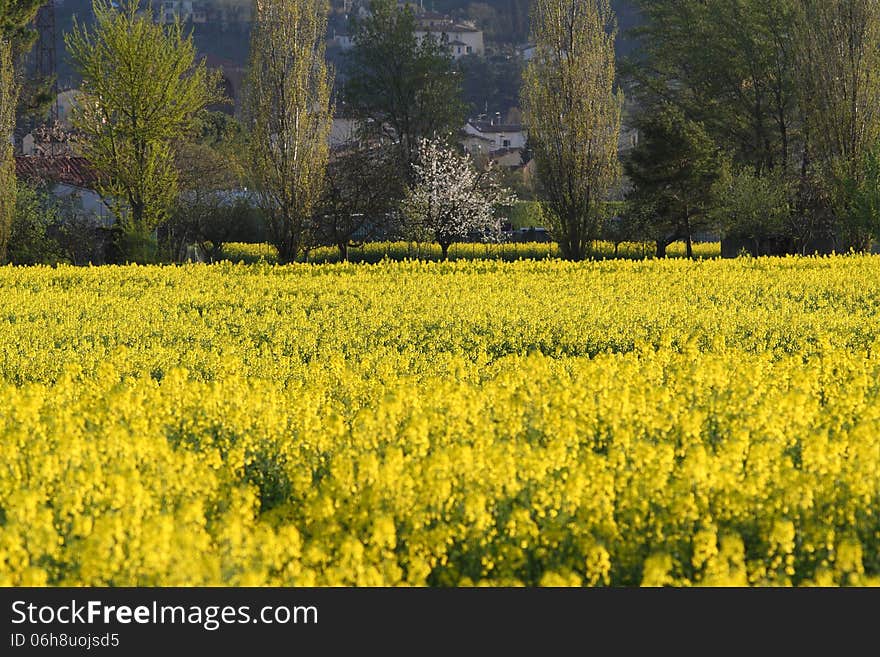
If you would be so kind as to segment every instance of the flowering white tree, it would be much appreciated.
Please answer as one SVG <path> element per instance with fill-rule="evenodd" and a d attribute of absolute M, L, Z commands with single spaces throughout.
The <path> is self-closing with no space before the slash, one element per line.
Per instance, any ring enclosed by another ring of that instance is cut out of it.
<path fill-rule="evenodd" d="M 497 237 L 500 231 L 495 212 L 497 207 L 513 204 L 515 195 L 498 184 L 490 162 L 485 170 L 479 171 L 468 154 L 461 155 L 438 139 L 420 141 L 417 160 L 413 165 L 414 182 L 408 190 L 405 206 L 406 213 L 418 232 L 429 235 L 441 246 L 443 260 L 447 258 L 450 245 L 473 235 L 485 240 Z"/>

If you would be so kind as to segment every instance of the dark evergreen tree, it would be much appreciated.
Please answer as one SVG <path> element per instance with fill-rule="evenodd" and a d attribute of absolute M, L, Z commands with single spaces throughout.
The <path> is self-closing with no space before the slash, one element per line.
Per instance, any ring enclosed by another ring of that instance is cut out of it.
<path fill-rule="evenodd" d="M 634 187 L 628 199 L 640 226 L 640 232 L 656 242 L 657 257 L 664 257 L 667 245 L 679 240 L 686 241 L 688 258 L 693 256 L 692 243 L 694 234 L 708 227 L 711 221 L 711 189 L 720 172 L 720 161 L 718 150 L 702 125 L 686 118 L 680 110 L 673 105 L 665 104 L 645 113 L 639 122 L 640 142 L 624 163 L 624 170 Z"/>
<path fill-rule="evenodd" d="M 344 112 L 360 120 L 367 139 L 382 138 L 396 145 L 402 169 L 409 173 L 418 151 L 420 140 L 457 133 L 465 121 L 465 108 L 462 99 L 460 75 L 455 69 L 446 45 L 434 39 L 417 37 L 415 17 L 411 9 L 398 6 L 396 0 L 373 0 L 370 5 L 371 13 L 368 17 L 354 21 L 354 46 L 350 55 L 347 81 L 344 92 Z"/>

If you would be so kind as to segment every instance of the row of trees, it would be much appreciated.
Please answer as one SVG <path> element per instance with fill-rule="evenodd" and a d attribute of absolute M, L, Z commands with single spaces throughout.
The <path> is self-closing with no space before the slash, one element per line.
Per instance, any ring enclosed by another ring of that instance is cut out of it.
<path fill-rule="evenodd" d="M 292 262 L 306 246 L 316 242 L 337 246 L 344 259 L 353 240 L 379 234 L 437 240 L 445 256 L 452 242 L 471 237 L 487 238 L 497 231 L 496 209 L 511 202 L 511 195 L 501 188 L 491 167 L 478 168 L 468 156 L 456 153 L 449 141 L 465 120 L 460 83 L 445 45 L 430 39 L 418 40 L 413 11 L 400 8 L 394 0 L 373 0 L 370 15 L 354 23 L 355 44 L 344 89 L 345 113 L 357 123 L 357 139 L 330 157 L 329 137 L 335 109 L 331 96 L 332 74 L 325 61 L 326 8 L 323 0 L 288 0 L 261 3 L 254 31 L 243 115 L 249 138 L 245 170 L 255 189 L 281 262 Z"/>
<path fill-rule="evenodd" d="M 450 144 L 465 119 L 460 82 L 444 44 L 416 37 L 415 16 L 392 0 L 373 0 L 370 15 L 354 24 L 354 46 L 342 100 L 343 112 L 359 123 L 358 141 L 330 160 L 329 135 L 336 106 L 331 96 L 332 76 L 324 58 L 326 0 L 267 0 L 259 2 L 245 89 L 240 134 L 231 136 L 224 163 L 216 167 L 217 144 L 209 144 L 198 126 L 206 108 L 221 100 L 218 78 L 197 62 L 192 40 L 178 25 L 158 26 L 143 12 L 140 0 L 94 0 L 94 25 L 76 24 L 64 42 L 83 83 L 72 120 L 80 149 L 100 174 L 99 192 L 119 222 L 125 254 L 133 260 L 150 260 L 156 230 L 178 247 L 195 238 L 215 250 L 245 213 L 239 205 L 216 202 L 232 175 L 251 189 L 282 261 L 291 261 L 314 240 L 337 245 L 344 256 L 353 239 L 377 233 L 436 239 L 445 253 L 453 241 L 497 234 L 496 209 L 513 202 L 490 166 L 479 167 Z M 540 49 L 529 69 L 523 94 L 543 188 L 564 255 L 582 258 L 602 221 L 602 206 L 619 170 L 616 152 L 623 97 L 615 89 L 613 16 L 607 0 L 583 3 L 566 0 L 536 0 L 532 27 Z"/>
<path fill-rule="evenodd" d="M 198 61 L 191 37 L 177 24 L 158 26 L 140 0 L 93 0 L 94 23 L 76 23 L 64 42 L 83 83 L 71 118 L 77 147 L 99 174 L 98 191 L 117 220 L 116 237 L 126 260 L 155 260 L 158 234 L 172 256 L 184 253 L 186 245 L 198 241 L 212 256 L 259 214 L 282 262 L 291 262 L 314 243 L 337 245 L 344 258 L 353 240 L 376 235 L 435 238 L 446 252 L 451 241 L 497 232 L 496 208 L 511 197 L 497 183 L 492 167 L 480 167 L 451 147 L 451 139 L 465 118 L 459 82 L 444 44 L 416 38 L 414 14 L 391 0 L 373 0 L 371 15 L 356 24 L 356 44 L 341 106 L 359 124 L 357 138 L 331 157 L 329 137 L 337 102 L 330 96 L 334 77 L 324 58 L 327 11 L 326 0 L 262 0 L 258 4 L 240 122 L 207 109 L 223 101 L 219 77 Z M 13 209 L 0 209 L 6 217 Z"/>
<path fill-rule="evenodd" d="M 583 258 L 591 241 L 603 235 L 654 240 L 660 257 L 672 241 L 685 240 L 690 254 L 693 236 L 707 230 L 753 243 L 752 252 L 805 252 L 811 248 L 865 250 L 880 233 L 880 1 L 860 0 L 638 0 L 644 24 L 637 31 L 640 47 L 615 80 L 613 16 L 607 0 L 534 0 L 531 26 L 538 54 L 527 70 L 523 96 L 542 189 L 562 252 L 569 258 Z M 618 139 L 621 121 L 621 85 L 629 89 L 628 121 L 638 132 L 638 145 L 622 159 L 627 204 L 611 224 L 602 221 L 603 207 L 618 178 Z"/>
<path fill-rule="evenodd" d="M 523 78 L 522 100 L 544 213 L 565 257 L 580 260 L 599 237 L 653 239 L 661 256 L 675 239 L 690 243 L 700 231 L 711 229 L 784 250 L 805 250 L 818 239 L 831 240 L 836 248 L 865 248 L 880 231 L 880 82 L 880 3 L 876 0 L 643 0 L 639 55 L 616 71 L 614 15 L 608 0 L 532 0 L 532 32 L 536 50 Z M 354 45 L 341 97 L 332 97 L 333 75 L 324 58 L 326 0 L 261 0 L 258 5 L 240 125 L 204 112 L 221 99 L 217 77 L 197 61 L 191 39 L 176 25 L 163 28 L 139 12 L 141 1 L 94 0 L 95 26 L 76 25 L 66 45 L 84 81 L 73 121 L 82 150 L 101 174 L 100 191 L 124 228 L 125 249 L 132 259 L 148 259 L 155 230 L 178 246 L 198 240 L 214 251 L 254 214 L 242 198 L 232 203 L 221 191 L 246 186 L 283 261 L 292 261 L 312 243 L 335 244 L 344 257 L 351 242 L 379 235 L 431 236 L 446 249 L 454 240 L 490 236 L 497 228 L 496 211 L 512 200 L 495 175 L 454 150 L 451 138 L 465 121 L 460 82 L 444 44 L 417 39 L 413 14 L 392 0 L 373 0 L 370 15 L 354 24 Z M 18 86 L 0 49 L 0 121 L 8 122 Z M 332 154 L 329 137 L 334 114 L 355 119 L 359 138 Z M 639 133 L 638 145 L 620 162 L 620 137 L 624 111 Z M 8 145 L 0 146 L 0 176 L 13 176 Z M 11 206 L 0 198 L 0 216 L 7 217 Z M 610 198 L 626 196 L 625 205 L 609 205 Z M 625 108 L 621 80 L 629 91 Z"/>
<path fill-rule="evenodd" d="M 624 165 L 633 187 L 631 220 L 657 241 L 659 252 L 673 239 L 687 239 L 700 229 L 713 228 L 755 243 L 756 252 L 764 241 L 779 251 L 806 251 L 821 241 L 839 250 L 864 249 L 880 234 L 880 188 L 876 183 L 880 126 L 880 4 L 875 0 L 638 0 L 645 23 L 638 31 L 640 46 L 637 58 L 624 66 L 641 143 Z"/>

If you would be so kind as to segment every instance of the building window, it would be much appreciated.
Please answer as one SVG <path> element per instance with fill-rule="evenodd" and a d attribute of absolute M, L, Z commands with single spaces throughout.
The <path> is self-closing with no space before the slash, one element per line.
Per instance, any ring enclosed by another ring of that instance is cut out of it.
<path fill-rule="evenodd" d="M 471 46 L 467 46 L 466 48 L 466 52 L 469 54 L 472 53 L 472 48 Z"/>
<path fill-rule="evenodd" d="M 511 143 L 510 139 L 503 139 L 502 142 L 502 147 L 505 148 L 509 148 L 511 144 Z"/>

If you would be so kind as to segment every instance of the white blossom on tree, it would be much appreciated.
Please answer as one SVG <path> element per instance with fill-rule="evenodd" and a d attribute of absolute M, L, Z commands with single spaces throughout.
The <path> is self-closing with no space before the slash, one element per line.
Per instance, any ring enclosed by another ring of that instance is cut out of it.
<path fill-rule="evenodd" d="M 461 155 L 438 139 L 424 140 L 420 142 L 417 160 L 413 163 L 414 183 L 409 187 L 405 203 L 405 210 L 415 233 L 429 237 L 440 245 L 444 261 L 452 244 L 473 237 L 488 241 L 497 238 L 500 233 L 499 221 L 495 214 L 497 207 L 511 205 L 515 200 L 514 193 L 498 184 L 491 161 L 483 171 L 478 169 L 468 154 Z"/>

